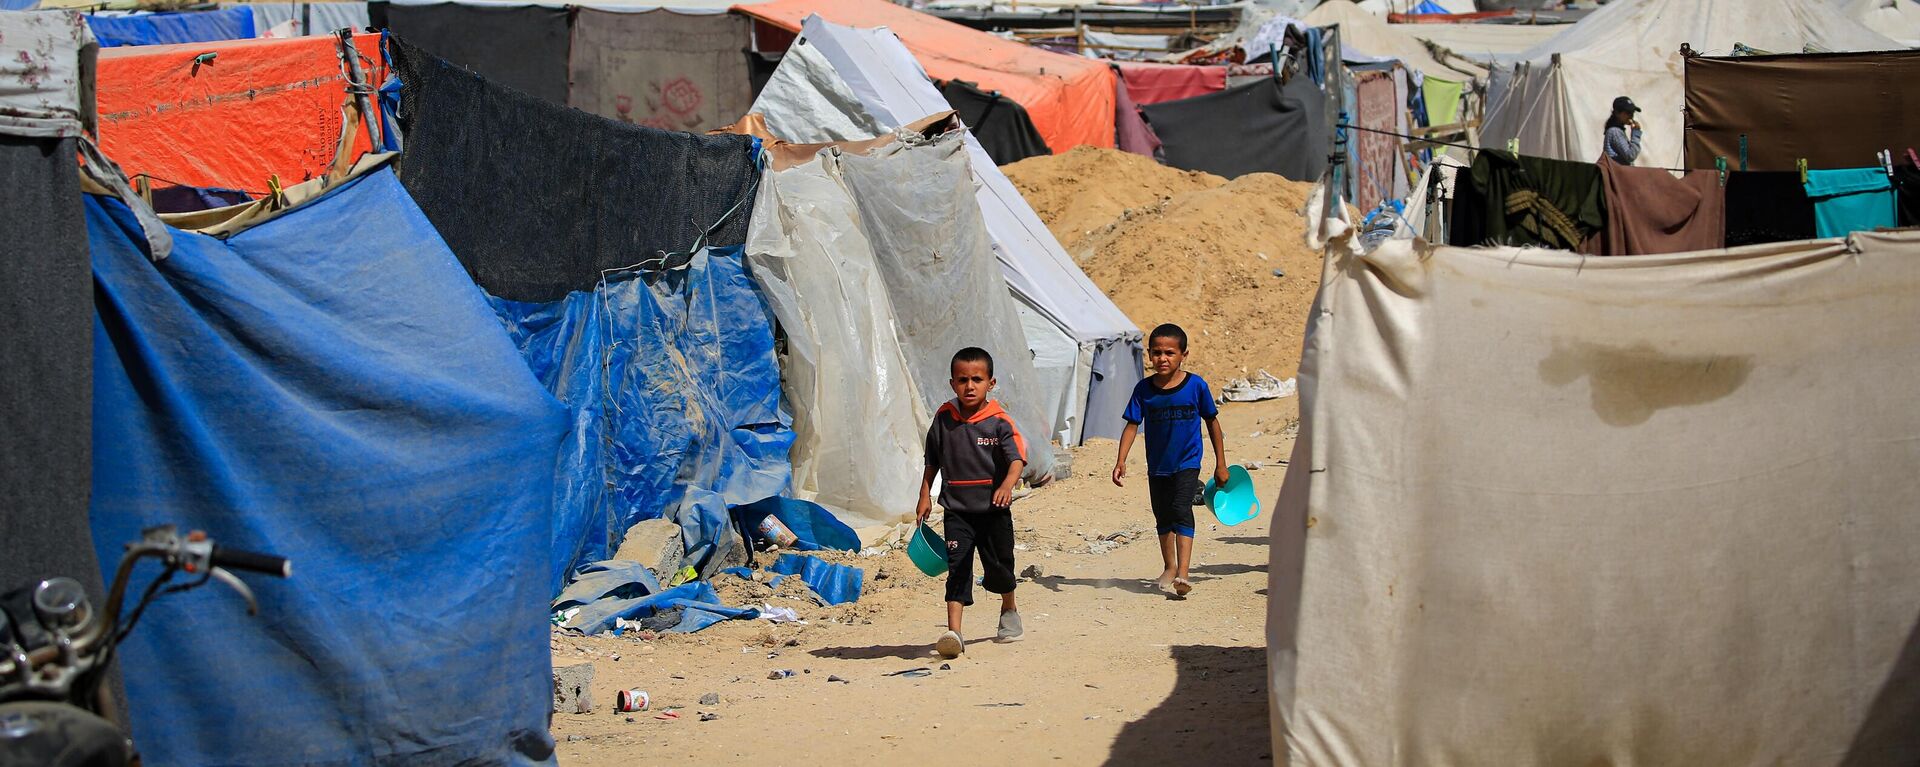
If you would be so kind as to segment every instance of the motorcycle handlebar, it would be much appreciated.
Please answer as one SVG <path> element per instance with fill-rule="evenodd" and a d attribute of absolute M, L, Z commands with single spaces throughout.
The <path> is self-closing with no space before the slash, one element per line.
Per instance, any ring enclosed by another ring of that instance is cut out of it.
<path fill-rule="evenodd" d="M 232 570 L 242 570 L 285 578 L 291 576 L 291 562 L 286 558 L 273 555 L 216 545 L 209 556 L 210 564 Z"/>

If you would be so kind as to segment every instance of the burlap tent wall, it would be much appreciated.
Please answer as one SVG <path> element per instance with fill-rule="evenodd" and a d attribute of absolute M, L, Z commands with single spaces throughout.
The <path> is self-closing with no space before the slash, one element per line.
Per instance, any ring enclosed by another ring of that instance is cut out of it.
<path fill-rule="evenodd" d="M 1391 241 L 1367 256 L 1331 247 L 1302 363 L 1303 424 L 1274 520 L 1268 639 L 1275 762 L 1286 764 L 1914 764 L 1920 753 L 1920 477 L 1920 416 L 1910 384 L 1920 372 L 1920 233 L 1906 232 L 1668 256 L 1592 259 L 1546 250 L 1473 250 Z"/>
<path fill-rule="evenodd" d="M 1746 168 L 1758 171 L 1793 171 L 1801 158 L 1813 169 L 1841 169 L 1874 166 L 1877 151 L 1891 150 L 1905 161 L 1904 149 L 1920 145 L 1920 100 L 1907 93 L 1920 79 L 1920 51 L 1692 58 L 1685 61 L 1686 168 L 1713 169 L 1716 157 L 1725 157 L 1729 166 L 1738 169 L 1744 135 Z"/>

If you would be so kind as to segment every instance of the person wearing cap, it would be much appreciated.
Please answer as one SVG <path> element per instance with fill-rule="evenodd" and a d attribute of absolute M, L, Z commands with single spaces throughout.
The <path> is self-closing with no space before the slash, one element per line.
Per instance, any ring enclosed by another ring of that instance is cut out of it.
<path fill-rule="evenodd" d="M 1642 129 L 1635 116 L 1641 109 L 1628 97 L 1622 96 L 1615 99 L 1605 129 L 1604 156 L 1617 164 L 1632 165 L 1641 153 L 1642 143 Z"/>

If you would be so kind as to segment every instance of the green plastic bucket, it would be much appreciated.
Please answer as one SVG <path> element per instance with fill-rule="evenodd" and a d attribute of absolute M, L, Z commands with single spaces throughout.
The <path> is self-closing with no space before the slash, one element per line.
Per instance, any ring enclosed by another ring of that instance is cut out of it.
<path fill-rule="evenodd" d="M 907 547 L 907 552 L 910 559 L 920 571 L 930 577 L 939 577 L 948 571 L 945 542 L 941 536 L 924 523 L 921 523 L 911 538 Z"/>
<path fill-rule="evenodd" d="M 1236 464 L 1228 467 L 1229 476 L 1226 485 L 1217 487 L 1211 478 L 1205 486 L 1204 497 L 1207 505 L 1222 525 L 1234 526 L 1259 516 L 1261 508 L 1253 482 L 1248 471 L 1240 465 Z"/>

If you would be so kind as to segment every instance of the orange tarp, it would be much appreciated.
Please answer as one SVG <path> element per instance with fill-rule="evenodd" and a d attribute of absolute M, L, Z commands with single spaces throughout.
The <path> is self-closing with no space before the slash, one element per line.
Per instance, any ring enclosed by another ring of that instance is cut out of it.
<path fill-rule="evenodd" d="M 130 175 L 145 174 L 161 182 L 262 191 L 273 173 L 287 186 L 324 174 L 333 158 L 340 134 L 346 86 L 334 36 L 318 36 L 286 39 L 260 39 L 103 49 L 100 55 L 96 79 L 101 149 Z M 356 35 L 363 73 L 375 88 L 385 79 L 377 34 Z M 353 143 L 356 157 L 371 146 L 363 128 Z M 195 66 L 196 58 L 210 52 L 214 58 Z"/>
<path fill-rule="evenodd" d="M 957 79 L 975 83 L 984 90 L 999 91 L 1024 107 L 1049 147 L 1057 154 L 1080 145 L 1115 147 L 1115 77 L 1105 62 L 1054 53 L 1011 41 L 881 0 L 774 0 L 768 3 L 735 6 L 735 11 L 797 33 L 805 17 L 816 14 L 832 23 L 863 28 L 886 26 L 906 45 L 929 76 L 937 80 Z"/>

